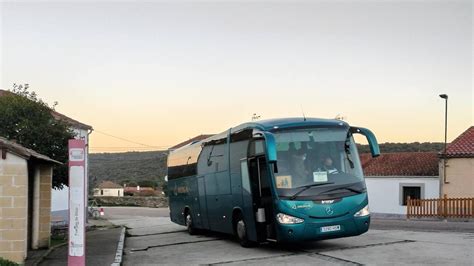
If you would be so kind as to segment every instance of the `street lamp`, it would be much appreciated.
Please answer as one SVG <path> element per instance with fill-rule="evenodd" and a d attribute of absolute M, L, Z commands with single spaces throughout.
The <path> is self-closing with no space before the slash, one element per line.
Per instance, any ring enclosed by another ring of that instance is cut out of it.
<path fill-rule="evenodd" d="M 443 177 L 444 183 L 448 183 L 446 180 L 446 167 L 447 149 L 447 119 L 448 101 L 448 95 L 446 94 L 440 94 L 439 97 L 445 99 L 445 129 L 444 148 L 444 154 L 443 163 L 444 161 L 443 167 L 444 171 Z"/>

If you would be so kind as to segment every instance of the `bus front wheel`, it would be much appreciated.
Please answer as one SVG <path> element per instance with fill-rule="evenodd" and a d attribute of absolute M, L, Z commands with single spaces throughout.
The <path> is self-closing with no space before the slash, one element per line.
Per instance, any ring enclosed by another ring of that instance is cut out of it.
<path fill-rule="evenodd" d="M 198 232 L 197 231 L 194 227 L 191 212 L 189 211 L 187 211 L 185 215 L 185 223 L 187 230 L 190 235 L 194 235 Z"/>
<path fill-rule="evenodd" d="M 235 227 L 235 231 L 238 238 L 239 242 L 241 246 L 246 248 L 255 246 L 256 243 L 252 241 L 248 240 L 248 238 L 247 227 L 243 218 L 242 215 L 239 215 Z"/>

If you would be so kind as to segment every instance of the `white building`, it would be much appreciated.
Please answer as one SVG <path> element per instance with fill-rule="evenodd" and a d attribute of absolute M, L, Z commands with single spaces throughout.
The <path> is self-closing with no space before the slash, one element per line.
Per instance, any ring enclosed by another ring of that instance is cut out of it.
<path fill-rule="evenodd" d="M 109 181 L 103 181 L 95 188 L 94 189 L 94 196 L 102 196 L 119 197 L 123 197 L 124 195 L 124 188 L 121 186 L 113 182 Z"/>
<path fill-rule="evenodd" d="M 88 196 L 89 174 L 89 164 L 88 160 L 89 152 L 89 135 L 92 133 L 93 129 L 91 126 L 78 121 L 64 115 L 53 110 L 51 113 L 55 119 L 60 120 L 68 124 L 70 128 L 76 134 L 75 139 L 81 139 L 85 141 L 86 148 L 85 161 L 86 172 L 85 197 L 87 200 Z M 67 186 L 62 189 L 53 191 L 52 204 L 52 211 L 62 210 L 68 208 L 68 205 L 64 206 L 64 200 L 68 201 L 68 197 L 69 190 Z"/>
<path fill-rule="evenodd" d="M 369 198 L 369 205 L 372 213 L 381 214 L 387 214 L 406 215 L 406 197 L 425 199 L 434 198 L 439 198 L 440 194 L 440 188 L 438 168 L 438 160 L 437 153 L 433 152 L 402 152 L 400 153 L 391 153 L 383 154 L 376 158 L 372 158 L 367 154 L 360 155 L 363 167 Z"/>

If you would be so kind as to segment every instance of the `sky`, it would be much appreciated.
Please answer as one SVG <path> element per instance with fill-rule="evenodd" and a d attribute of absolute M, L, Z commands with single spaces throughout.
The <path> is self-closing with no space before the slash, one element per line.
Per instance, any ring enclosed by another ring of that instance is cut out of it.
<path fill-rule="evenodd" d="M 87 1 L 83 2 L 17 1 L 0 2 L 0 88 L 11 89 L 13 83 L 27 83 L 48 103 L 58 102 L 57 111 L 94 127 L 95 131 L 91 136 L 91 152 L 163 149 L 199 134 L 216 133 L 250 120 L 255 112 L 263 119 L 299 116 L 333 118 L 339 115 L 352 125 L 366 127 L 373 130 L 380 142 L 444 142 L 444 100 L 438 97 L 441 92 L 449 95 L 448 142 L 473 125 L 473 8 L 472 1 L 383 1 L 225 1 L 221 2 L 199 1 L 149 1 L 137 2 Z"/>

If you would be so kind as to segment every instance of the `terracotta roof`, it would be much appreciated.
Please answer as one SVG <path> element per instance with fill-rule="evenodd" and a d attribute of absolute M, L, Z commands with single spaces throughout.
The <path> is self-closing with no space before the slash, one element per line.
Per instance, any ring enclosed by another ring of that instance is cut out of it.
<path fill-rule="evenodd" d="M 448 158 L 470 158 L 474 157 L 474 126 L 471 126 L 447 146 L 447 150 L 446 154 Z M 441 152 L 439 156 L 444 157 L 442 152 Z"/>
<path fill-rule="evenodd" d="M 169 150 L 174 150 L 182 147 L 192 143 L 206 139 L 213 136 L 215 134 L 202 134 L 180 143 L 168 149 Z"/>
<path fill-rule="evenodd" d="M 136 186 L 134 187 L 126 187 L 124 188 L 124 192 L 133 192 L 150 191 L 156 191 L 151 187 L 140 187 L 140 191 L 139 189 L 138 191 Z"/>
<path fill-rule="evenodd" d="M 55 119 L 60 120 L 68 124 L 73 127 L 86 130 L 92 130 L 92 126 L 82 123 L 67 116 L 57 112 L 53 110 L 51 110 L 51 114 Z M 15 94 L 9 91 L 3 90 L 0 89 L 0 97 L 5 96 L 15 95 Z"/>
<path fill-rule="evenodd" d="M 397 153 L 385 153 L 373 159 L 370 154 L 361 154 L 360 156 L 363 169 L 365 176 L 438 176 L 439 174 L 438 157 L 436 152 L 401 152 Z"/>
<path fill-rule="evenodd" d="M 0 137 L 0 145 L 1 155 L 0 159 L 2 159 L 4 155 L 3 151 L 7 151 L 15 154 L 28 160 L 32 157 L 42 161 L 45 161 L 49 163 L 62 164 L 62 163 L 52 159 L 45 155 L 40 154 L 33 150 L 26 148 L 15 142 L 10 141 L 2 137 Z"/>
<path fill-rule="evenodd" d="M 119 188 L 123 188 L 123 187 L 111 181 L 102 181 L 97 187 L 101 189 L 114 188 L 112 189 Z"/>

